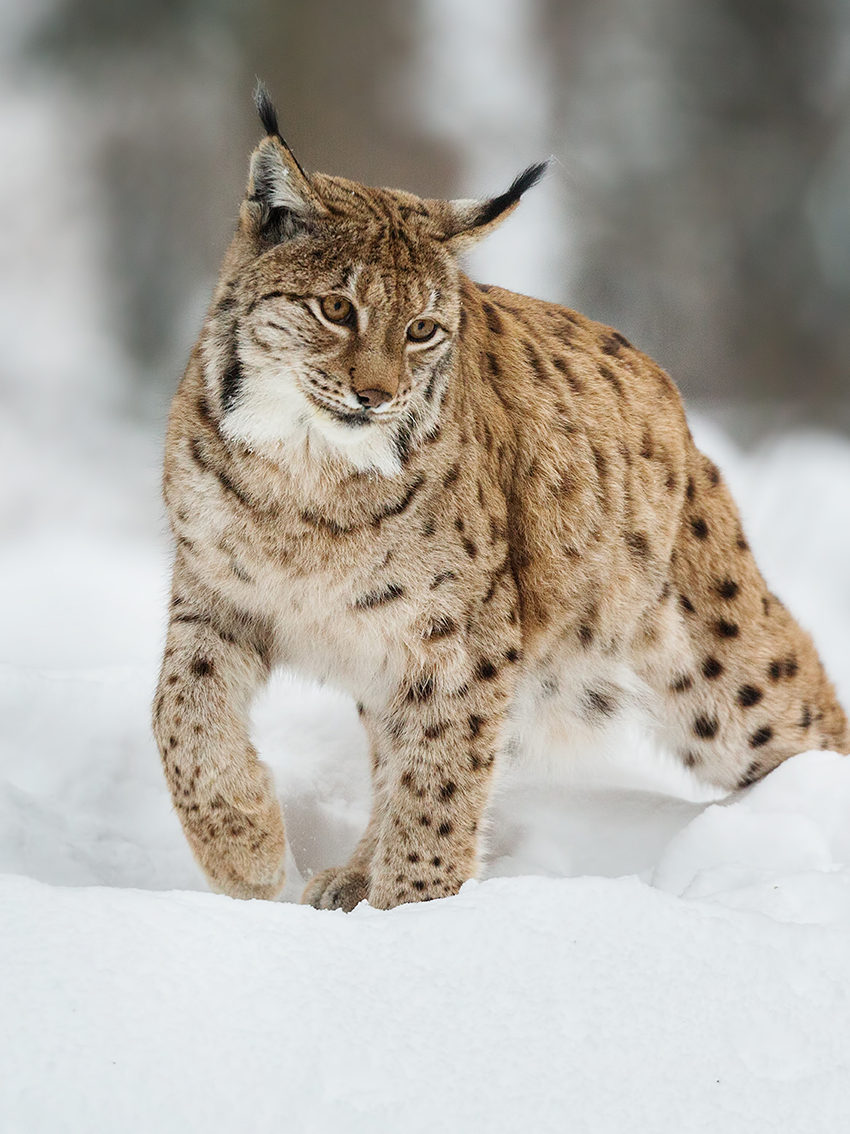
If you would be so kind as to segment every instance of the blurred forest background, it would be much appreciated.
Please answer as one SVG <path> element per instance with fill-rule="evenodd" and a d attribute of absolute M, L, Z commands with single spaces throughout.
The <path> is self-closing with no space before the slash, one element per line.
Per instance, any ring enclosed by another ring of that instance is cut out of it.
<path fill-rule="evenodd" d="M 273 91 L 286 137 L 306 167 L 433 195 L 473 196 L 502 190 L 525 164 L 552 155 L 551 173 L 502 232 L 476 252 L 469 269 L 479 278 L 568 304 L 617 327 L 670 370 L 690 404 L 714 414 L 742 440 L 793 424 L 850 427 L 850 0 L 299 0 L 0 0 L 0 112 L 2 232 L 0 395 L 6 423 L 84 421 L 96 404 L 159 427 L 199 325 L 241 196 L 249 151 L 259 136 L 250 94 L 259 74 Z"/>

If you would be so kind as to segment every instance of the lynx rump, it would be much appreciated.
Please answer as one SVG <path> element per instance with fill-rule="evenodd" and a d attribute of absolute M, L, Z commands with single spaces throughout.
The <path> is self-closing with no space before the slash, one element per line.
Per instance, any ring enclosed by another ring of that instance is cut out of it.
<path fill-rule="evenodd" d="M 350 909 L 364 898 L 381 908 L 452 894 L 477 871 L 479 834 L 495 769 L 511 747 L 600 738 L 619 716 L 640 707 L 663 743 L 703 780 L 730 790 L 750 784 L 798 751 L 818 747 L 849 751 L 848 724 L 809 637 L 764 585 L 719 470 L 695 448 L 670 377 L 618 333 L 561 307 L 471 282 L 458 265 L 457 255 L 504 220 L 543 171 L 534 166 L 491 201 L 437 201 L 303 171 L 281 137 L 269 97 L 260 89 L 257 102 L 267 135 L 252 156 L 247 194 L 204 327 L 172 406 L 166 445 L 164 492 L 176 547 L 167 644 L 154 709 L 154 729 L 173 800 L 191 848 L 214 889 L 240 898 L 273 898 L 283 885 L 284 829 L 270 776 L 247 737 L 250 701 L 276 665 L 343 687 L 355 698 L 370 741 L 374 802 L 369 825 L 349 864 L 311 879 L 303 899 L 318 907 Z"/>

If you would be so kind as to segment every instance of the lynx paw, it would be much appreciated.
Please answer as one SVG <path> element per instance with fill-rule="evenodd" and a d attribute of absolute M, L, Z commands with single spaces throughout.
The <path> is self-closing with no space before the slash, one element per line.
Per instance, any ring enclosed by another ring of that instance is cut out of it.
<path fill-rule="evenodd" d="M 325 870 L 314 877 L 307 885 L 301 898 L 302 904 L 309 904 L 318 909 L 340 909 L 350 913 L 360 902 L 368 897 L 369 879 L 366 874 L 358 870 L 343 867 Z"/>
<path fill-rule="evenodd" d="M 185 825 L 190 844 L 214 891 L 239 899 L 274 899 L 282 889 L 285 878 L 285 840 L 283 824 L 278 805 L 275 800 L 264 809 L 250 813 L 224 805 L 215 810 L 195 814 Z"/>

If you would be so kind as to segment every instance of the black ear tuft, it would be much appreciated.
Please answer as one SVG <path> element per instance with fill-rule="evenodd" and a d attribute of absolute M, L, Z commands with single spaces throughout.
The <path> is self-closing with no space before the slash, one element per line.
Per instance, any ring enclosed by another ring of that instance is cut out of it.
<path fill-rule="evenodd" d="M 281 137 L 278 122 L 277 113 L 268 90 L 264 83 L 258 78 L 254 93 L 254 101 L 262 124 L 267 135 L 279 138 Z"/>
<path fill-rule="evenodd" d="M 537 183 L 542 177 L 548 166 L 548 162 L 540 162 L 529 167 L 517 176 L 509 188 L 503 193 L 483 203 L 480 212 L 475 219 L 475 227 L 487 225 L 516 203 L 526 191 Z"/>

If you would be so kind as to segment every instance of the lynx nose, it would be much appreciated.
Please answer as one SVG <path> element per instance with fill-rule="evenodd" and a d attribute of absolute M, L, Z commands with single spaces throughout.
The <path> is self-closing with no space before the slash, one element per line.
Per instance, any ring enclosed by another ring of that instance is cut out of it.
<path fill-rule="evenodd" d="M 363 407 L 374 408 L 383 404 L 391 399 L 392 395 L 386 391 L 381 389 L 364 389 L 366 390 L 355 391 L 355 396 Z"/>

